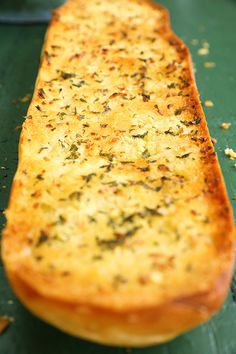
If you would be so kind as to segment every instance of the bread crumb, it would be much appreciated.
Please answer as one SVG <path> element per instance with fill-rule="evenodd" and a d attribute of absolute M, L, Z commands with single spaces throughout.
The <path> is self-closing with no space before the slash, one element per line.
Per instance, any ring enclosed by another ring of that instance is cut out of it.
<path fill-rule="evenodd" d="M 225 152 L 225 153 L 229 158 L 230 160 L 234 160 L 236 157 L 236 153 L 233 149 L 227 148 L 226 148 L 224 152 Z"/>
<path fill-rule="evenodd" d="M 216 63 L 212 62 L 205 62 L 204 65 L 205 68 L 214 68 L 216 65 Z"/>
<path fill-rule="evenodd" d="M 204 41 L 202 45 L 204 49 L 205 48 L 209 48 L 210 46 L 209 42 L 205 41 Z"/>
<path fill-rule="evenodd" d="M 191 44 L 195 46 L 199 44 L 199 40 L 197 39 L 192 39 L 191 42 Z"/>
<path fill-rule="evenodd" d="M 212 140 L 213 145 L 217 144 L 217 139 L 213 137 L 211 137 L 211 142 Z"/>
<path fill-rule="evenodd" d="M 208 107 L 213 107 L 214 105 L 214 103 L 212 101 L 208 100 L 205 101 L 205 106 Z"/>
<path fill-rule="evenodd" d="M 9 325 L 10 323 L 10 319 L 6 316 L 2 316 L 4 317 L 0 317 L 0 334 L 4 332 Z"/>
<path fill-rule="evenodd" d="M 228 123 L 224 122 L 220 125 L 221 128 L 226 130 L 230 128 L 231 124 L 232 123 Z"/>
<path fill-rule="evenodd" d="M 205 48 L 203 47 L 198 50 L 198 55 L 203 56 L 210 54 L 209 53 L 209 48 Z"/>
<path fill-rule="evenodd" d="M 20 101 L 18 102 L 24 103 L 28 102 L 30 99 L 30 94 L 25 95 L 24 97 L 17 99 Z"/>

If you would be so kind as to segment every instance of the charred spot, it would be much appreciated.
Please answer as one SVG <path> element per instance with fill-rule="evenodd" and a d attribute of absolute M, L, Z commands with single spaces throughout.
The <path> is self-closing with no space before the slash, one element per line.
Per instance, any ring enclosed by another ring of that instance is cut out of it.
<path fill-rule="evenodd" d="M 61 75 L 62 79 L 66 80 L 72 78 L 74 78 L 76 75 L 75 74 L 62 71 L 61 70 Z"/>
<path fill-rule="evenodd" d="M 197 125 L 201 122 L 201 118 L 199 117 L 190 122 L 192 125 Z"/>
<path fill-rule="evenodd" d="M 191 153 L 187 153 L 182 155 L 176 156 L 176 157 L 180 159 L 184 159 L 190 156 Z"/>
<path fill-rule="evenodd" d="M 71 200 L 80 200 L 82 193 L 78 191 L 74 191 L 76 192 L 73 192 L 67 197 Z"/>
<path fill-rule="evenodd" d="M 38 91 L 38 95 L 41 99 L 45 99 L 45 90 L 44 92 L 43 88 L 40 88 Z"/>
<path fill-rule="evenodd" d="M 158 165 L 158 170 L 165 172 L 169 172 L 171 170 L 168 168 L 169 167 L 163 164 L 159 164 L 161 165 Z"/>
<path fill-rule="evenodd" d="M 40 247 L 41 245 L 45 243 L 49 240 L 49 236 L 43 231 L 42 230 L 36 244 L 36 247 Z"/>

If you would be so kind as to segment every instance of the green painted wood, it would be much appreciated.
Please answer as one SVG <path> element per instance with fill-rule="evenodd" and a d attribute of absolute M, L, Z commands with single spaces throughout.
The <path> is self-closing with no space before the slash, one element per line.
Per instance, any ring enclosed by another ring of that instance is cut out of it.
<path fill-rule="evenodd" d="M 170 9 L 173 27 L 176 32 L 190 47 L 197 69 L 196 78 L 203 102 L 207 99 L 211 100 L 216 104 L 211 108 L 205 108 L 211 135 L 218 140 L 216 148 L 227 185 L 228 191 L 234 210 L 236 209 L 236 161 L 230 161 L 224 154 L 224 149 L 229 146 L 236 150 L 236 101 L 235 97 L 236 85 L 235 65 L 236 61 L 236 38 L 235 31 L 236 9 L 236 0 L 163 0 L 160 2 Z M 20 103 L 18 99 L 32 93 L 39 63 L 40 53 L 46 27 L 42 26 L 21 27 L 17 26 L 0 26 L 0 165 L 7 169 L 0 168 L 0 207 L 2 211 L 7 205 L 10 185 L 14 174 L 17 162 L 17 148 L 19 133 L 16 129 L 23 121 L 29 103 Z M 105 347 L 71 337 L 44 323 L 29 313 L 16 299 L 6 281 L 2 265 L 0 262 L 0 315 L 13 316 L 15 320 L 0 337 L 0 354 L 119 354 L 126 353 L 126 348 L 119 348 Z M 142 349 L 133 349 L 131 353 L 138 354 L 236 354 L 236 303 L 232 300 L 236 298 L 236 277 L 231 287 L 235 294 L 230 293 L 226 302 L 221 311 L 208 323 L 166 344 Z M 191 45 L 191 40 L 195 39 L 206 40 L 210 43 L 210 54 L 204 58 L 197 55 L 198 46 Z M 224 131 L 218 126 L 224 121 L 232 123 L 231 129 Z M 208 70 L 203 66 L 205 61 L 212 61 L 216 62 L 216 67 Z M 37 4 L 41 2 L 44 7 L 47 1 L 37 0 Z M 1 214 L 1 225 L 5 222 Z M 8 300 L 13 300 L 13 304 L 9 304 Z"/>

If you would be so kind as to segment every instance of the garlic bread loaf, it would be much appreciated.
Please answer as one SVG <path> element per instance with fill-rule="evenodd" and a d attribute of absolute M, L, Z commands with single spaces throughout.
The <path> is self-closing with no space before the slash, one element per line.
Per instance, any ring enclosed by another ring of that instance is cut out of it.
<path fill-rule="evenodd" d="M 192 71 L 191 59 L 187 47 L 171 32 L 167 10 L 146 0 L 70 0 L 55 12 L 47 34 L 34 95 L 22 130 L 19 147 L 19 163 L 12 188 L 3 243 L 3 260 L 10 283 L 21 301 L 36 315 L 66 332 L 104 344 L 142 346 L 166 341 L 207 320 L 220 308 L 226 296 L 232 273 L 234 257 L 234 229 L 233 216 L 215 152 L 211 142 Z"/>

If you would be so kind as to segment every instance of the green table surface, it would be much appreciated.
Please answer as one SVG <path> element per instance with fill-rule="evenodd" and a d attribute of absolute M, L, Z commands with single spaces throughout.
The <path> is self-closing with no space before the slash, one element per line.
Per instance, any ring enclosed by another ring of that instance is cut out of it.
<path fill-rule="evenodd" d="M 164 0 L 160 2 L 170 9 L 173 29 L 186 43 L 190 48 L 197 69 L 196 78 L 202 101 L 209 100 L 214 101 L 214 107 L 205 109 L 211 136 L 217 139 L 216 149 L 224 175 L 229 195 L 232 205 L 236 210 L 236 161 L 229 160 L 224 153 L 225 147 L 230 147 L 236 150 L 236 45 L 236 0 Z M 3 226 L 5 221 L 2 213 L 7 205 L 10 187 L 17 163 L 17 148 L 20 129 L 29 102 L 22 103 L 21 98 L 32 94 L 39 63 L 40 53 L 46 28 L 46 25 L 22 26 L 13 26 L 1 25 L 0 30 L 0 194 L 1 222 Z M 0 354 L 93 354 L 128 353 L 127 348 L 106 347 L 72 337 L 44 323 L 29 313 L 17 300 L 11 290 L 5 277 L 3 267 L 0 261 L 0 315 L 8 315 L 14 319 L 5 332 L 0 335 Z M 209 322 L 189 332 L 166 344 L 140 349 L 131 349 L 132 354 L 236 354 L 236 277 L 226 302 L 220 312 Z M 204 40 L 210 43 L 210 51 L 208 56 L 199 56 L 197 52 Z M 223 122 L 228 122 L 232 124 L 230 130 L 222 130 L 219 125 Z M 205 68 L 204 62 L 216 62 L 216 68 Z M 200 45 L 193 45 L 192 39 L 199 39 Z M 41 0 L 42 5 L 49 4 L 48 0 Z"/>

